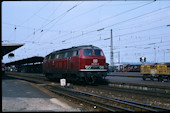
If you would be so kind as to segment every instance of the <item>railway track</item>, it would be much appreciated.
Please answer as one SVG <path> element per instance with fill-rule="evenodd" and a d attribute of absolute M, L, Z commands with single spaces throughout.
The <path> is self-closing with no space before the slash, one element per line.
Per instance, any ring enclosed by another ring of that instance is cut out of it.
<path fill-rule="evenodd" d="M 34 79 L 22 77 L 20 79 L 28 81 L 34 83 L 39 84 L 43 84 L 43 86 L 47 88 L 49 90 L 53 92 L 59 94 L 57 95 L 62 95 L 68 98 L 68 97 L 75 100 L 76 101 L 80 101 L 78 102 L 85 103 L 87 107 L 88 106 L 95 111 L 113 111 L 111 112 L 118 111 L 170 111 L 170 109 L 156 106 L 146 104 L 135 102 L 130 101 L 121 99 L 114 98 L 98 95 L 81 91 L 69 88 L 57 86 L 55 85 L 48 84 L 45 82 L 40 81 L 34 78 Z"/>
<path fill-rule="evenodd" d="M 137 89 L 127 88 L 118 87 L 112 86 L 107 86 L 107 87 L 103 85 L 95 87 L 102 90 L 109 90 L 121 92 L 133 93 L 142 95 L 146 95 L 156 97 L 161 97 L 162 99 L 162 97 L 166 98 L 170 98 L 170 93 L 166 92 L 166 90 L 163 94 L 161 91 L 149 91 Z"/>
<path fill-rule="evenodd" d="M 122 92 L 133 93 L 142 95 L 146 95 L 150 96 L 159 97 L 170 98 L 170 93 L 167 91 L 170 91 L 170 89 L 168 89 L 156 88 L 158 89 L 157 91 L 155 87 L 151 86 L 150 87 L 142 86 L 137 86 L 131 85 L 130 87 L 130 84 L 128 89 L 127 86 L 125 88 L 123 87 L 117 87 L 120 86 L 118 85 L 123 86 L 121 82 L 120 84 L 118 83 L 116 84 L 112 84 L 109 86 L 105 85 L 89 86 L 87 87 L 97 88 L 103 90 L 103 89 L 106 90 L 112 90 Z M 47 81 L 47 78 L 44 76 L 32 76 L 31 74 L 25 75 L 24 75 L 21 73 L 19 73 L 23 77 L 38 79 L 40 80 Z M 147 88 L 150 89 L 154 89 L 152 90 L 146 90 L 148 91 L 144 90 Z M 136 88 L 131 88 L 132 86 Z M 142 90 L 141 87 L 144 87 Z M 18 74 L 18 73 L 14 73 L 14 74 Z M 137 88 L 139 89 L 134 89 Z M 123 84 L 125 85 L 127 84 Z M 163 88 L 165 88 L 164 86 Z"/>
<path fill-rule="evenodd" d="M 154 112 L 161 111 L 170 111 L 170 109 L 156 106 L 146 104 L 135 102 L 130 101 L 121 99 L 114 98 L 108 97 L 103 96 L 90 93 L 80 91 L 73 89 L 57 87 L 57 86 L 52 87 L 54 88 L 50 88 L 50 90 L 61 95 L 68 96 L 70 96 L 72 98 L 77 98 L 82 101 L 84 101 L 89 103 L 97 108 L 101 109 L 105 111 L 143 111 L 150 111 Z"/>

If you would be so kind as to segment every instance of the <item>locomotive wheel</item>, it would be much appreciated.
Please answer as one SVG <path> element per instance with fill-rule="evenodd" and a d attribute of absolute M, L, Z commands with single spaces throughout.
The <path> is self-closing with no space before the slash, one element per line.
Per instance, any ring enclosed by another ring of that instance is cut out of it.
<path fill-rule="evenodd" d="M 96 80 L 96 77 L 94 76 L 86 76 L 85 79 L 86 83 L 89 84 L 94 84 Z"/>
<path fill-rule="evenodd" d="M 45 76 L 48 80 L 52 79 L 48 76 L 51 76 L 49 74 L 45 74 Z"/>
<path fill-rule="evenodd" d="M 146 79 L 146 75 L 142 75 L 144 76 L 142 77 L 145 82 Z"/>
<path fill-rule="evenodd" d="M 45 74 L 46 78 L 51 81 L 55 80 L 54 79 L 52 75 L 53 74 Z"/>
<path fill-rule="evenodd" d="M 170 76 L 167 77 L 167 82 L 169 82 L 170 80 Z"/>
<path fill-rule="evenodd" d="M 154 78 L 151 74 L 150 79 L 152 82 L 154 79 Z"/>
<path fill-rule="evenodd" d="M 163 80 L 162 76 L 158 76 L 158 81 L 162 82 Z"/>

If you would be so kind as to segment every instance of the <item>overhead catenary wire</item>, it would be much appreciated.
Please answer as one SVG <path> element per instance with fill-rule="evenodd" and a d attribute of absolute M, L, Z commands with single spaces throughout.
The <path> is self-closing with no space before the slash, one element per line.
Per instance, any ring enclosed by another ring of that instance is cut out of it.
<path fill-rule="evenodd" d="M 73 6 L 74 7 L 69 8 L 66 12 L 61 14 L 59 17 L 60 17 L 57 21 L 56 23 L 55 21 L 55 24 L 54 24 L 49 28 L 51 28 L 67 14 L 68 13 L 76 7 L 80 5 L 80 4 L 84 2 L 78 2 L 78 3 Z M 46 31 L 41 33 L 40 36 L 36 36 L 40 38 L 35 38 L 34 41 L 39 40 L 40 40 L 40 39 L 42 36 L 43 35 L 48 31 L 49 30 Z M 55 19 L 54 19 L 43 26 L 43 27 L 48 25 L 53 21 L 57 19 L 56 17 Z M 31 47 L 34 48 L 36 46 L 34 45 Z"/>
<path fill-rule="evenodd" d="M 21 25 L 22 25 L 26 22 L 27 22 L 34 16 L 38 13 L 50 3 L 48 2 L 44 5 L 36 12 L 31 16 L 25 20 L 25 21 L 20 24 Z"/>
<path fill-rule="evenodd" d="M 98 22 L 92 24 L 84 28 L 85 29 L 93 26 L 100 23 L 101 22 L 111 19 L 116 17 L 130 12 L 143 7 L 155 2 L 156 1 L 152 1 L 150 2 L 136 7 L 122 12 L 117 14 L 103 19 Z"/>
<path fill-rule="evenodd" d="M 35 41 L 34 39 L 39 39 L 39 35 L 40 37 L 43 33 L 44 35 L 44 32 L 47 32 L 47 29 L 49 33 L 49 31 L 52 31 L 52 29 L 48 29 L 46 27 L 46 25 L 43 29 L 39 29 L 38 33 L 36 33 L 36 37 L 35 38 L 31 41 L 31 40 L 29 40 L 30 42 L 27 43 L 32 43 L 32 42 L 33 40 L 35 45 L 36 43 L 37 45 L 39 44 L 43 43 L 44 44 L 49 43 L 53 43 L 54 45 L 54 40 L 50 42 L 42 42 L 42 40 L 40 41 Z M 122 35 L 121 38 L 122 39 L 127 37 L 124 37 L 132 34 L 133 36 L 133 33 L 137 35 L 137 33 L 143 34 L 141 33 L 144 32 L 140 30 L 141 29 L 143 28 L 139 28 L 139 30 L 137 29 L 136 30 L 138 31 L 129 32 L 126 33 L 125 31 L 123 34 L 123 32 L 119 35 Z M 59 35 L 61 36 L 59 40 L 61 40 L 63 39 L 64 41 L 64 38 L 66 39 L 69 37 L 63 37 L 62 38 L 62 35 L 67 32 L 71 32 L 67 34 L 73 34 L 73 32 L 70 31 L 75 31 L 74 29 L 72 30 L 69 31 L 69 30 L 65 32 L 63 31 L 62 30 L 60 31 L 64 33 L 63 34 Z M 76 34 L 75 32 L 75 34 L 70 36 L 71 37 L 73 37 L 69 40 L 74 43 L 71 44 L 75 44 L 73 45 L 77 44 L 76 42 L 80 40 L 78 40 L 74 42 L 73 41 L 75 36 L 77 36 L 77 35 L 79 31 L 78 30 Z M 79 30 L 84 32 L 83 35 L 84 36 L 86 35 L 87 37 L 83 37 L 83 38 L 86 42 L 87 40 L 85 39 L 90 38 L 91 40 L 90 36 L 91 36 L 90 34 L 88 38 L 88 36 L 86 33 L 90 31 L 86 30 L 88 31 L 83 30 Z M 49 25 L 47 25 L 48 27 L 50 24 L 54 24 L 57 20 L 61 19 L 59 18 L 57 19 L 49 24 Z M 94 39 L 96 39 L 95 32 L 98 34 L 100 32 L 97 32 L 97 29 L 94 33 L 94 37 L 95 35 Z M 108 31 L 106 27 L 102 32 L 106 33 L 103 31 Z M 146 30 L 152 28 L 152 27 L 143 29 L 144 30 Z M 93 41 L 90 42 L 89 40 L 89 43 L 97 44 L 98 43 L 93 43 Z M 60 30 L 55 30 L 57 31 L 53 31 L 55 32 L 59 32 Z M 59 38 L 59 36 L 56 36 L 56 37 L 53 38 Z M 34 28 L 34 33 L 36 30 L 36 28 Z M 153 40 L 153 37 L 151 37 L 150 33 L 149 35 Z M 115 23 L 110 23 L 110 25 L 114 24 Z M 133 24 L 132 28 L 133 27 L 137 27 L 133 25 L 135 24 Z M 59 42 L 55 42 L 57 43 L 61 43 L 61 41 L 60 42 L 57 40 Z M 16 25 L 16 27 L 18 31 L 18 27 Z M 155 30 L 158 29 L 160 28 L 155 28 Z M 41 32 L 39 31 L 43 30 L 43 32 Z M 113 36 L 118 36 L 117 34 Z M 67 39 L 66 41 L 66 43 L 68 43 Z M 103 27 L 101 26 L 101 28 L 105 28 Z M 81 35 L 82 37 L 82 33 L 80 33 Z M 38 46 L 37 46 L 37 50 L 38 50 Z M 119 28 L 122 30 L 124 29 Z M 44 26 L 46 24 L 45 22 Z M 53 36 L 52 32 L 50 35 L 52 34 Z M 42 37 L 43 39 L 45 38 L 43 37 Z M 146 16 L 141 16 L 144 17 Z M 48 19 L 47 21 L 49 22 Z M 115 27 L 114 25 L 113 28 Z M 140 31 L 142 32 L 137 32 Z M 50 40 L 52 39 L 51 37 Z M 122 43 L 121 45 L 123 46 Z M 58 46 L 53 46 L 56 47 Z M 136 20 L 135 18 L 134 20 Z M 58 21 L 57 23 L 59 23 Z M 127 23 L 126 21 L 125 23 Z M 128 28 L 127 26 L 126 28 Z M 162 28 L 164 28 L 163 26 Z M 50 37 L 49 35 L 48 37 Z M 47 41 L 49 41 L 48 39 Z M 58 49 L 57 47 L 56 49 Z M 153 29 L 154 31 L 154 28 Z M 149 31 L 148 32 L 149 34 Z M 103 37 L 102 38 L 103 40 Z M 128 37 L 127 38 L 128 40 Z"/>
<path fill-rule="evenodd" d="M 69 22 L 78 17 L 84 16 L 86 14 L 90 12 L 90 13 L 95 10 L 99 8 L 104 6 L 106 3 L 103 4 L 98 6 L 83 13 L 71 18 L 71 19 L 65 21 L 59 24 L 64 24 Z M 107 3 L 110 2 L 112 1 L 107 1 Z"/>
<path fill-rule="evenodd" d="M 61 2 L 58 7 L 56 7 L 52 13 L 51 13 L 47 19 L 44 20 L 49 21 L 49 17 L 50 19 L 54 14 L 61 6 L 63 3 L 64 2 Z"/>
<path fill-rule="evenodd" d="M 158 11 L 163 10 L 169 8 L 170 8 L 170 6 L 167 6 L 167 7 L 156 9 L 158 10 L 154 10 L 150 12 L 144 14 L 131 18 L 124 21 L 119 22 L 105 27 L 103 27 L 104 29 L 109 28 L 116 25 L 121 24 L 125 22 L 130 21 L 135 19 L 149 14 L 154 13 Z"/>
<path fill-rule="evenodd" d="M 64 16 L 76 7 L 82 3 L 83 2 L 79 3 L 78 3 L 73 6 L 66 11 L 64 13 L 57 17 L 51 20 L 51 21 L 41 27 L 44 27 L 48 25 L 54 21 L 58 18 L 62 17 L 61 18 Z M 57 20 L 57 22 L 58 22 L 58 21 Z"/>
<path fill-rule="evenodd" d="M 16 25 L 4 22 L 1 22 L 4 24 L 14 26 L 18 28 L 18 27 L 22 27 L 28 29 L 34 29 L 34 33 L 33 33 L 35 36 L 35 29 L 38 29 L 36 28 L 28 27 L 26 26 Z M 124 28 L 119 29 L 121 28 L 117 29 L 117 30 L 121 31 L 119 30 L 124 30 L 129 29 L 135 27 L 140 27 L 150 25 L 145 23 L 146 24 L 142 25 L 143 23 L 140 25 L 136 26 L 132 26 Z M 169 15 L 168 18 L 167 17 L 165 18 L 165 17 L 154 20 L 156 21 L 152 21 L 149 23 L 154 22 L 161 21 L 165 19 L 167 19 L 169 18 Z M 70 32 L 70 31 L 56 30 L 49 30 L 52 32 L 61 32 L 59 31 L 66 32 Z M 61 36 L 60 37 L 68 36 L 66 35 L 71 34 L 69 33 L 67 34 L 65 34 Z M 73 31 L 76 32 L 80 32 L 78 31 Z M 48 29 L 44 29 L 45 31 Z M 38 30 L 43 30 L 41 29 L 40 29 Z M 71 31 L 72 33 L 74 32 L 72 31 Z M 85 32 L 87 32 L 86 30 Z M 27 40 L 26 42 L 28 42 Z M 33 40 L 32 42 L 34 42 Z M 114 31 L 115 31 L 115 30 L 114 29 Z M 58 38 L 59 38 L 59 37 L 58 36 Z"/>
<path fill-rule="evenodd" d="M 129 12 L 137 9 L 143 7 L 152 3 L 154 3 L 152 2 L 154 1 L 150 2 L 146 4 L 136 7 L 132 9 L 128 10 L 125 11 L 110 17 L 109 16 L 109 19 L 112 18 L 116 17 Z M 100 30 L 98 29 L 99 30 L 95 30 L 87 32 L 86 34 L 94 32 Z M 100 22 L 108 19 L 108 18 L 106 18 L 100 21 Z M 77 35 L 77 37 L 81 36 L 82 35 Z M 105 29 L 104 27 L 100 29 Z M 69 37 L 68 39 L 64 39 L 66 40 L 70 39 Z M 98 21 L 97 24 L 99 23 Z M 90 27 L 90 26 L 89 25 L 89 27 Z"/>
<path fill-rule="evenodd" d="M 59 24 L 65 24 L 69 22 L 70 22 L 78 17 L 84 16 L 84 15 L 92 12 L 99 8 L 103 7 L 104 6 L 109 6 L 107 4 L 113 1 L 107 1 L 107 2 L 96 7 L 89 10 L 74 17 L 72 17 L 72 18 L 67 20 L 62 23 Z M 136 2 L 138 3 L 132 3 L 126 4 L 128 3 L 124 4 L 117 4 L 111 5 L 115 7 L 116 6 L 127 5 L 140 4 L 142 3 L 140 2 Z"/>
<path fill-rule="evenodd" d="M 152 52 L 145 52 L 145 51 L 141 53 L 141 52 L 138 51 L 140 50 L 136 51 L 131 51 L 123 50 L 126 52 L 122 52 L 121 50 L 121 54 L 125 54 L 130 53 L 130 55 L 135 52 L 136 53 L 137 52 L 141 54 L 147 54 L 145 55 L 151 54 L 155 54 Z M 158 50 L 156 51 L 162 51 L 166 50 L 166 48 L 162 49 L 158 49 L 157 47 Z M 160 47 L 165 47 L 170 45 L 163 45 Z M 105 51 L 106 54 L 110 52 L 108 50 L 107 52 Z M 149 48 L 151 49 L 155 48 L 153 47 L 154 48 Z"/>
<path fill-rule="evenodd" d="M 167 26 L 163 25 L 161 26 L 157 26 L 155 27 L 142 30 L 133 32 L 122 34 L 120 34 L 113 37 L 116 37 L 128 35 L 135 34 L 136 33 L 143 32 L 147 31 L 161 28 L 165 27 Z M 99 40 L 98 39 L 96 40 L 90 41 L 82 43 L 80 44 L 83 44 L 93 42 L 93 43 L 98 41 L 101 41 L 101 39 Z M 38 42 L 34 41 L 26 41 L 24 42 L 36 43 L 40 44 L 40 42 L 36 41 Z M 52 43 L 50 42 L 44 42 L 45 43 Z M 85 34 L 85 33 L 84 32 L 84 34 Z M 43 42 L 42 42 L 42 43 L 43 43 Z"/>
<path fill-rule="evenodd" d="M 85 35 L 89 33 L 95 32 L 95 30 L 93 31 L 87 32 L 82 35 Z M 78 37 L 82 36 L 80 35 L 76 36 Z M 64 39 L 66 40 L 70 39 L 69 37 L 68 39 Z M 70 34 L 69 32 L 67 35 Z M 161 10 L 163 9 L 158 9 Z M 52 22 L 54 19 L 51 21 Z M 72 38 L 74 38 L 73 36 Z M 74 7 L 74 6 L 73 5 L 73 7 Z M 68 9 L 68 11 L 69 11 L 69 10 Z M 153 12 L 152 11 L 152 13 L 153 13 Z M 148 13 L 147 12 L 147 14 L 148 14 Z M 142 14 L 142 16 L 143 16 L 143 15 Z M 50 23 L 50 22 L 49 21 L 49 23 Z M 46 23 L 46 25 L 47 25 L 47 24 Z M 39 28 L 39 30 L 40 30 L 40 29 Z M 35 30 L 35 32 L 36 32 L 36 31 Z M 31 33 L 31 35 L 32 35 L 32 34 Z M 29 37 L 29 36 L 28 35 L 28 37 Z M 26 37 L 26 39 L 27 39 L 27 38 Z"/>
<path fill-rule="evenodd" d="M 81 44 L 94 43 L 100 41 L 104 41 L 102 40 L 97 39 L 97 40 L 90 41 L 79 44 L 81 45 Z M 141 41 L 142 40 L 138 41 L 133 41 L 128 43 L 131 44 L 142 42 L 147 41 L 149 40 L 145 40 Z M 154 39 L 158 39 L 163 36 L 160 36 L 156 38 L 152 38 L 152 40 Z M 170 35 L 170 34 L 163 37 L 164 38 L 169 37 Z M 126 44 L 127 45 L 122 45 L 121 43 L 122 48 L 124 46 L 129 46 Z M 109 47 L 111 46 L 106 46 Z"/>
<path fill-rule="evenodd" d="M 157 26 L 152 28 L 144 29 L 145 30 L 135 31 L 135 32 L 125 33 L 125 34 L 120 34 L 120 35 L 117 35 L 113 37 L 126 36 L 126 35 L 131 35 L 131 34 L 139 33 L 139 32 L 145 32 L 150 30 L 160 29 L 160 28 L 163 28 L 167 26 L 163 25 L 162 26 Z M 41 44 L 44 43 L 45 44 L 45 43 L 50 43 L 53 44 L 52 42 L 40 42 L 38 41 L 36 42 L 36 41 L 25 41 L 26 42 L 34 43 L 34 44 Z M 98 41 L 104 41 L 100 39 L 94 40 L 93 41 L 84 42 L 80 44 L 85 44 L 85 43 L 89 43 L 92 42 L 93 43 Z M 160 34 L 161 36 L 162 34 Z M 167 33 L 168 34 L 168 33 Z M 158 34 L 159 35 L 159 34 Z M 154 35 L 153 35 L 154 36 Z M 168 36 L 169 36 L 169 35 Z M 140 41 L 141 42 L 141 41 Z M 66 44 L 66 43 L 65 44 Z"/>
<path fill-rule="evenodd" d="M 14 24 L 3 22 L 1 23 L 5 24 L 18 27 L 22 27 L 26 29 L 33 29 L 42 30 L 42 27 L 41 29 L 39 28 L 31 27 L 20 25 Z M 55 9 L 48 18 L 51 18 L 49 17 L 53 15 L 52 14 L 54 14 L 54 12 L 60 7 L 55 7 L 57 8 Z M 54 32 L 58 32 L 59 31 L 58 29 L 58 31 L 56 30 L 51 29 L 52 30 L 50 30 L 49 28 L 48 31 Z M 97 7 L 98 8 L 105 5 L 107 3 L 103 4 Z M 128 29 L 129 27 L 125 28 L 122 28 L 124 29 Z M 134 27 L 138 27 L 139 26 L 134 26 Z M 60 30 L 60 31 L 64 32 L 63 31 L 63 30 Z M 144 6 L 142 5 L 143 6 L 138 6 L 140 7 Z M 60 6 L 62 4 L 58 5 Z M 48 30 L 47 29 L 43 29 L 46 30 Z M 93 10 L 96 8 L 92 9 Z M 118 29 L 121 30 L 122 30 L 122 29 Z M 109 18 L 111 18 L 110 16 Z M 164 17 L 163 19 L 165 19 Z M 70 20 L 72 20 L 71 18 Z M 162 20 L 161 18 L 160 20 Z M 138 25 L 140 26 L 142 25 Z M 75 29 L 74 31 L 76 31 Z M 79 31 L 81 31 L 80 29 Z M 84 29 L 83 31 L 85 31 Z M 135 4 L 136 4 L 136 3 L 135 2 Z M 159 20 L 158 19 L 158 21 L 159 21 Z M 63 22 L 63 24 L 64 24 L 64 23 Z M 147 25 L 148 25 L 148 24 L 147 23 Z M 67 32 L 67 31 L 66 30 L 66 32 Z"/>
<path fill-rule="evenodd" d="M 73 9 L 79 5 L 78 2 L 77 4 L 73 6 L 60 15 L 56 17 L 47 23 L 42 25 L 40 28 L 36 29 L 37 30 L 33 32 L 43 31 L 41 30 L 45 29 L 43 28 L 49 25 L 51 23 L 57 19 L 58 19 L 57 22 L 61 19 L 68 13 Z M 27 39 L 34 34 L 32 33 L 28 35 L 25 39 Z M 46 29 L 47 32 L 49 29 Z M 81 3 L 82 3 L 82 2 L 81 1 Z M 54 25 L 54 24 L 53 23 L 53 25 Z"/>
<path fill-rule="evenodd" d="M 30 27 L 21 25 L 13 24 L 5 22 L 2 22 L 2 24 L 11 25 L 12 26 L 21 27 L 27 29 L 31 29 L 42 30 L 40 28 Z M 56 7 L 54 11 L 50 14 L 48 18 L 50 18 L 62 4 L 62 1 L 59 5 L 59 7 Z M 49 2 L 46 4 L 37 11 L 39 12 L 34 13 L 32 16 L 37 15 L 37 13 L 40 12 L 41 9 L 47 6 Z M 57 31 L 55 30 L 50 30 L 55 32 Z M 48 21 L 50 20 L 45 19 Z M 29 19 L 28 17 L 27 21 Z M 45 28 L 45 30 L 46 30 L 46 29 Z"/>
<path fill-rule="evenodd" d="M 152 2 L 154 1 L 150 2 L 146 4 L 136 7 L 132 9 L 126 11 L 118 14 L 112 17 L 114 17 L 119 16 L 123 14 L 137 9 L 143 7 L 152 3 L 154 3 Z M 77 6 L 73 6 L 70 10 L 67 11 L 69 11 L 73 9 L 73 8 Z M 103 6 L 105 4 L 98 6 L 99 7 Z M 69 33 L 65 35 L 64 36 L 71 34 Z M 80 36 L 82 35 L 78 35 L 78 37 Z M 53 21 L 52 19 L 51 23 Z M 86 32 L 85 34 L 87 34 Z M 49 23 L 50 23 L 50 22 L 49 21 Z M 56 23 L 55 22 L 55 24 L 56 24 Z M 47 23 L 47 25 L 48 25 L 48 24 Z M 90 33 L 90 32 L 89 31 L 89 33 Z M 42 36 L 42 35 L 41 34 L 41 36 Z M 73 36 L 73 38 L 74 38 L 74 37 Z M 69 39 L 70 39 L 70 38 L 69 37 Z M 66 38 L 66 40 L 67 40 L 67 39 Z"/>
<path fill-rule="evenodd" d="M 162 26 L 158 26 L 146 29 L 138 31 L 128 33 L 122 34 L 117 35 L 113 37 L 115 37 L 124 36 L 133 34 L 137 33 L 144 32 L 151 30 L 159 29 L 162 28 L 166 28 L 166 25 L 160 25 Z M 92 30 L 91 32 L 93 32 Z M 93 40 L 92 42 L 94 42 Z M 68 39 L 69 39 L 69 38 L 68 37 Z M 109 38 L 108 37 L 108 39 L 109 39 Z M 96 43 L 96 40 L 95 41 Z M 98 41 L 98 40 L 97 39 L 97 41 Z M 90 42 L 91 42 L 91 41 L 90 40 Z"/>
<path fill-rule="evenodd" d="M 127 51 L 127 49 L 141 48 L 141 49 L 144 49 L 147 46 L 148 47 L 148 44 L 138 44 L 138 45 L 132 45 L 132 46 L 121 46 L 121 48 L 117 48 L 113 50 L 120 50 L 123 51 L 124 50 Z M 167 40 L 166 42 L 163 43 L 159 41 L 158 42 L 154 42 L 155 44 L 165 44 L 165 43 L 170 43 L 170 40 Z M 149 46 L 150 48 L 152 45 Z M 161 47 L 164 47 L 161 45 Z M 145 46 L 145 47 L 142 47 L 142 46 Z M 106 53 L 107 51 L 105 51 Z M 165 45 L 168 46 L 168 45 Z M 122 49 L 124 49 L 122 50 Z M 108 52 L 110 52 L 108 51 Z M 159 45 L 160 46 L 160 45 Z"/>
<path fill-rule="evenodd" d="M 49 28 L 50 29 L 57 23 L 62 19 L 72 10 L 84 2 L 81 2 L 74 5 L 74 6 L 69 9 L 64 13 L 63 14 L 61 17 L 62 18 L 60 18 L 51 26 L 45 31 L 46 32 L 40 35 L 42 36 L 38 36 L 41 38 L 47 31 L 48 33 Z M 45 26 L 49 24 L 50 22 L 49 23 L 45 25 Z M 43 25 L 43 27 L 44 27 L 44 26 Z"/>
<path fill-rule="evenodd" d="M 152 11 L 138 16 L 125 20 L 111 25 L 105 27 L 99 28 L 102 29 L 106 29 L 111 27 L 114 26 L 127 22 L 135 19 L 138 18 L 148 15 L 152 13 L 156 13 L 155 12 L 169 8 L 170 8 L 170 6 L 169 6 L 155 10 Z M 95 32 L 99 31 L 97 30 L 99 29 L 95 30 L 92 30 L 88 32 L 87 31 L 84 35 Z M 65 39 L 63 40 L 67 40 L 80 37 L 81 36 L 83 35 L 77 35 L 77 36 L 70 38 Z"/>

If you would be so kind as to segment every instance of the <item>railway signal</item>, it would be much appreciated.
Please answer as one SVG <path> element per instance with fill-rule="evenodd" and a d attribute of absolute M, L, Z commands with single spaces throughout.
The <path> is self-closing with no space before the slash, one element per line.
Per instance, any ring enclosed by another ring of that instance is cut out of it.
<path fill-rule="evenodd" d="M 142 62 L 142 63 L 146 62 L 146 57 L 140 57 L 140 62 Z"/>

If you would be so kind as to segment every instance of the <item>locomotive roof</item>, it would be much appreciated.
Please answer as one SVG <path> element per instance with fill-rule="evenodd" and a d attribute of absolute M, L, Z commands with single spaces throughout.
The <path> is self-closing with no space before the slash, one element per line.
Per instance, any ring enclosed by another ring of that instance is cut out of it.
<path fill-rule="evenodd" d="M 101 48 L 91 45 L 84 45 L 80 46 L 74 46 L 70 48 L 58 50 L 53 52 L 47 55 L 49 55 L 55 53 L 60 53 L 64 51 L 64 52 L 69 51 L 81 49 L 99 49 Z"/>

